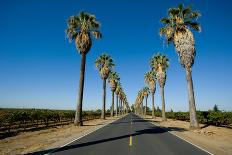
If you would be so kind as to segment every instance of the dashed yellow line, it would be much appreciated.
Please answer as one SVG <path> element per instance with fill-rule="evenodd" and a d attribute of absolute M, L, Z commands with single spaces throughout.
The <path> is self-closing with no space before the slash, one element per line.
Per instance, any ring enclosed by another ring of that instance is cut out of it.
<path fill-rule="evenodd" d="M 129 145 L 130 146 L 132 146 L 132 136 L 130 136 Z"/>

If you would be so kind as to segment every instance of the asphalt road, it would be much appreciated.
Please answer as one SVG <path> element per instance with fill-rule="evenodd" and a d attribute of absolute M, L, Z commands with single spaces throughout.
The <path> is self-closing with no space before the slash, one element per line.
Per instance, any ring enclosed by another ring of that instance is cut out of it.
<path fill-rule="evenodd" d="M 58 155 L 120 155 L 175 155 L 205 155 L 209 153 L 203 151 L 179 138 L 162 129 L 139 117 L 134 114 L 129 114 L 124 117 L 92 133 L 76 141 L 75 141 L 68 145 L 59 149 L 52 153 Z"/>

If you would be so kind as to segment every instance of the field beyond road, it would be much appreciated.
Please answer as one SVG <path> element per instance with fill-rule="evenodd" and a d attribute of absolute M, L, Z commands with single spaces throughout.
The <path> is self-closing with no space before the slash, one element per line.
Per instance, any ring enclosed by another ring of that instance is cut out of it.
<path fill-rule="evenodd" d="M 93 130 L 113 121 L 117 119 L 116 117 L 112 118 L 107 116 L 106 120 L 97 119 L 86 121 L 84 121 L 84 126 L 74 126 L 73 124 L 55 127 L 37 131 L 20 133 L 18 135 L 0 140 L 0 154 L 8 155 L 17 154 L 23 154 L 44 150 L 55 148 L 63 145 Z"/>

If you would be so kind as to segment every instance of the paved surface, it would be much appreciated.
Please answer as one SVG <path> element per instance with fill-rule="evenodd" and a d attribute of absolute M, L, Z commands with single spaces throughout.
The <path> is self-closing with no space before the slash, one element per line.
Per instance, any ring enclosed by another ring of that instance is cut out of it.
<path fill-rule="evenodd" d="M 82 138 L 68 145 L 57 150 L 51 154 L 62 155 L 99 155 L 175 155 L 206 155 L 209 154 L 188 143 L 184 141 L 164 130 L 137 116 L 133 114 L 129 114 L 122 118 Z"/>

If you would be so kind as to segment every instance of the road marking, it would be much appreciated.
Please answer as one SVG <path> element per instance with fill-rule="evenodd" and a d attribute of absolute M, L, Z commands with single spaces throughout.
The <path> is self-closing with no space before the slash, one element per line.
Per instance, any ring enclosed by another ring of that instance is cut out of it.
<path fill-rule="evenodd" d="M 132 136 L 130 136 L 130 141 L 129 139 L 130 143 L 129 141 L 129 146 L 132 146 Z"/>
<path fill-rule="evenodd" d="M 87 135 L 96 131 L 99 129 L 100 129 L 118 120 L 122 118 L 123 118 L 129 114 L 125 114 L 127 115 L 122 116 L 124 117 L 118 118 L 117 119 L 113 121 L 103 125 L 99 127 L 97 127 L 91 131 L 86 133 L 86 134 L 83 135 L 65 144 L 50 152 L 45 154 L 46 155 L 47 155 L 54 152 L 59 149 L 67 145 L 69 145 L 69 144 L 82 138 L 85 136 L 87 136 Z"/>
<path fill-rule="evenodd" d="M 215 155 L 206 150 L 195 144 L 194 144 L 191 142 L 175 134 L 170 132 L 171 131 L 168 131 L 169 133 L 181 139 L 194 146 L 206 152 L 211 155 Z"/>
<path fill-rule="evenodd" d="M 212 153 L 211 153 L 208 151 L 195 144 L 194 144 L 191 142 L 175 134 L 160 126 L 147 120 L 146 121 L 150 123 L 151 123 L 151 124 L 156 126 L 167 131 L 169 133 L 179 138 L 192 145 L 200 149 L 201 150 L 205 151 L 206 152 L 211 155 L 215 155 Z M 140 115 L 139 117 L 141 118 Z"/>

